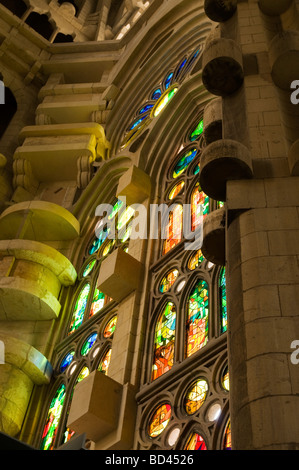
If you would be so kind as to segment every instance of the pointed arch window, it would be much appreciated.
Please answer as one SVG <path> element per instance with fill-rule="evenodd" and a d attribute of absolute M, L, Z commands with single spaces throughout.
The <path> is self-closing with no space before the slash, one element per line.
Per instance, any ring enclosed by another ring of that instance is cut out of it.
<path fill-rule="evenodd" d="M 183 209 L 182 205 L 176 204 L 169 214 L 169 219 L 166 228 L 166 234 L 167 238 L 164 242 L 163 251 L 163 256 L 167 253 L 182 240 L 183 228 Z"/>
<path fill-rule="evenodd" d="M 206 281 L 200 279 L 196 284 L 191 292 L 188 300 L 187 309 L 186 332 L 186 352 L 185 350 L 186 357 L 189 357 L 207 344 L 208 338 L 208 329 L 209 307 L 209 290 Z"/>
<path fill-rule="evenodd" d="M 203 218 L 205 218 L 209 211 L 209 198 L 201 189 L 199 182 L 197 182 L 192 192 L 191 199 L 191 231 L 195 231 L 198 226 L 202 223 Z"/>
<path fill-rule="evenodd" d="M 44 429 L 43 433 L 42 438 L 41 450 L 49 450 L 53 449 L 53 445 L 55 440 L 59 422 L 61 415 L 66 394 L 66 388 L 64 384 L 61 384 L 55 393 L 52 399 L 49 409 L 46 423 Z"/>
<path fill-rule="evenodd" d="M 220 308 L 220 332 L 223 333 L 227 331 L 227 307 L 226 288 L 226 284 L 225 267 L 222 267 L 219 276 L 219 286 Z"/>
<path fill-rule="evenodd" d="M 199 46 L 195 51 L 193 51 L 179 60 L 175 66 L 165 74 L 161 81 L 156 84 L 143 103 L 136 111 L 134 116 L 124 134 L 121 144 L 121 149 L 125 148 L 137 138 L 145 129 L 165 108 L 172 99 L 187 75 L 190 71 L 199 56 L 203 46 Z"/>
<path fill-rule="evenodd" d="M 204 440 L 201 435 L 195 432 L 189 436 L 189 437 L 185 447 L 184 450 L 207 450 L 207 448 Z"/>
<path fill-rule="evenodd" d="M 81 290 L 77 298 L 72 316 L 71 323 L 69 329 L 69 334 L 75 331 L 82 324 L 88 300 L 89 293 L 91 287 L 89 283 L 86 283 L 82 289 Z"/>
<path fill-rule="evenodd" d="M 152 382 L 164 374 L 172 368 L 174 360 L 175 334 L 176 328 L 176 310 L 175 305 L 171 302 L 167 302 L 160 315 L 156 324 L 154 340 L 154 358 L 152 368 Z"/>

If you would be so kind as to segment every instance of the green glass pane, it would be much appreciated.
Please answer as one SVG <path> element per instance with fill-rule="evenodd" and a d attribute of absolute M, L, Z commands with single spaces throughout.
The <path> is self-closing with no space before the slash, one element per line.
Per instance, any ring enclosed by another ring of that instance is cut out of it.
<path fill-rule="evenodd" d="M 196 285 L 189 296 L 186 329 L 186 356 L 189 357 L 204 346 L 205 346 L 208 340 L 208 321 L 209 307 L 208 286 L 205 281 L 201 280 Z"/>
<path fill-rule="evenodd" d="M 155 380 L 172 368 L 174 357 L 175 330 L 176 328 L 176 311 L 175 306 L 172 302 L 168 302 L 164 308 L 158 319 L 155 330 L 154 345 L 154 359 L 152 367 L 152 380 Z"/>
<path fill-rule="evenodd" d="M 191 142 L 195 141 L 203 132 L 204 128 L 204 124 L 203 120 L 201 120 L 196 127 L 191 133 L 189 138 Z"/>
<path fill-rule="evenodd" d="M 89 263 L 88 263 L 83 272 L 83 275 L 81 276 L 85 277 L 89 274 L 90 274 L 93 269 L 94 265 L 95 267 L 96 259 L 95 259 L 93 260 Z"/>
<path fill-rule="evenodd" d="M 41 450 L 49 450 L 53 449 L 54 444 L 61 415 L 65 398 L 66 389 L 63 383 L 57 390 L 51 402 L 48 413 L 46 424 L 43 432 L 42 439 Z"/>
<path fill-rule="evenodd" d="M 178 88 L 173 88 L 166 94 L 161 97 L 154 109 L 154 117 L 158 116 L 167 105 L 171 99 L 172 99 L 176 92 L 177 92 Z"/>
<path fill-rule="evenodd" d="M 89 352 L 93 346 L 97 338 L 97 333 L 92 333 L 94 334 L 90 335 L 84 343 L 81 349 L 81 355 L 84 356 L 88 355 Z"/>
<path fill-rule="evenodd" d="M 173 171 L 173 178 L 176 178 L 182 174 L 193 160 L 197 154 L 197 150 L 198 149 L 194 148 L 185 153 L 179 160 L 176 165 Z"/>
<path fill-rule="evenodd" d="M 77 329 L 82 324 L 86 307 L 90 290 L 90 284 L 86 284 L 82 289 L 80 293 L 77 298 L 74 311 L 72 317 L 69 333 L 71 333 Z"/>

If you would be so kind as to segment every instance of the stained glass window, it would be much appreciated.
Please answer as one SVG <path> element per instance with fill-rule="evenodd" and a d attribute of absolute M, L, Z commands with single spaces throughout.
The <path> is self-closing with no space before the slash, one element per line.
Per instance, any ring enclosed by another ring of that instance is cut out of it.
<path fill-rule="evenodd" d="M 224 434 L 223 445 L 223 450 L 230 450 L 232 449 L 231 434 L 231 427 L 230 420 L 229 420 L 226 426 Z"/>
<path fill-rule="evenodd" d="M 182 181 L 178 183 L 171 189 L 171 190 L 168 197 L 169 197 L 169 200 L 173 200 L 182 190 L 186 182 Z"/>
<path fill-rule="evenodd" d="M 193 161 L 196 156 L 198 152 L 197 148 L 193 148 L 191 149 L 186 151 L 179 159 L 174 168 L 173 172 L 172 177 L 175 178 L 179 177 L 187 168 L 192 161 Z"/>
<path fill-rule="evenodd" d="M 112 336 L 115 330 L 117 322 L 117 316 L 115 315 L 107 324 L 104 330 L 103 336 L 105 337 L 103 338 L 108 338 Z"/>
<path fill-rule="evenodd" d="M 117 225 L 117 229 L 120 230 L 131 220 L 135 212 L 135 210 L 130 206 L 129 205 L 119 216 L 119 217 Z"/>
<path fill-rule="evenodd" d="M 77 378 L 76 383 L 76 384 L 80 382 L 89 375 L 89 371 L 88 366 L 87 368 L 86 366 L 82 368 Z"/>
<path fill-rule="evenodd" d="M 163 256 L 167 253 L 175 246 L 180 242 L 182 238 L 183 212 L 183 207 L 180 205 L 176 205 L 173 209 L 169 214 L 169 220 L 166 229 L 167 238 L 164 242 L 163 249 Z"/>
<path fill-rule="evenodd" d="M 192 433 L 189 438 L 185 447 L 184 450 L 207 450 L 207 448 L 204 439 L 200 435 L 196 433 Z"/>
<path fill-rule="evenodd" d="M 69 334 L 76 330 L 82 323 L 87 303 L 90 290 L 90 284 L 88 283 L 83 287 L 78 296 L 76 301 L 75 308 L 73 312 L 72 318 L 69 330 Z"/>
<path fill-rule="evenodd" d="M 95 289 L 92 304 L 90 310 L 89 317 L 91 317 L 101 310 L 108 300 L 108 297 L 96 288 Z"/>
<path fill-rule="evenodd" d="M 191 142 L 195 141 L 196 140 L 202 135 L 204 128 L 204 124 L 203 120 L 200 120 L 198 124 L 194 130 L 191 133 L 189 138 Z"/>
<path fill-rule="evenodd" d="M 165 88 L 168 89 L 170 85 L 172 77 L 173 77 L 173 72 L 172 72 L 170 73 L 169 73 L 165 80 Z"/>
<path fill-rule="evenodd" d="M 155 327 L 154 352 L 154 360 L 152 368 L 152 380 L 154 380 L 161 376 L 169 370 L 170 370 L 173 364 L 174 356 L 175 331 L 176 325 L 176 311 L 175 306 L 172 302 L 168 302 L 160 315 Z"/>
<path fill-rule="evenodd" d="M 223 267 L 220 272 L 219 281 L 220 304 L 221 331 L 221 333 L 223 333 L 228 330 L 227 329 L 227 311 L 226 290 L 226 285 L 225 268 Z"/>
<path fill-rule="evenodd" d="M 195 254 L 191 256 L 188 262 L 188 269 L 193 270 L 194 270 L 199 267 L 199 266 L 202 262 L 204 259 L 204 257 L 200 249 Z"/>
<path fill-rule="evenodd" d="M 209 198 L 201 189 L 199 183 L 197 183 L 192 193 L 191 198 L 191 228 L 194 232 L 198 226 L 202 223 L 203 218 L 205 218 L 208 213 L 209 209 Z"/>
<path fill-rule="evenodd" d="M 65 398 L 66 390 L 65 385 L 61 384 L 57 390 L 51 402 L 48 413 L 47 421 L 43 432 L 42 439 L 41 450 L 52 450 L 55 440 L 57 432 L 58 426 L 62 411 Z"/>
<path fill-rule="evenodd" d="M 168 404 L 161 404 L 155 411 L 151 417 L 148 428 L 148 432 L 150 437 L 155 438 L 161 434 L 165 429 L 170 421 L 171 415 L 172 410 L 170 405 Z"/>
<path fill-rule="evenodd" d="M 112 350 L 110 347 L 107 352 L 105 354 L 99 365 L 97 370 L 107 375 L 109 366 L 110 364 Z"/>
<path fill-rule="evenodd" d="M 156 105 L 153 111 L 154 118 L 155 116 L 156 118 L 167 105 L 171 99 L 172 99 L 176 92 L 177 92 L 178 88 L 174 87 L 168 92 L 162 96 Z"/>
<path fill-rule="evenodd" d="M 89 275 L 92 271 L 96 263 L 96 259 L 94 259 L 88 263 L 83 272 L 82 276 L 85 277 Z"/>
<path fill-rule="evenodd" d="M 70 351 L 63 359 L 60 366 L 60 372 L 64 372 L 68 366 L 69 366 L 73 359 L 75 352 L 76 351 Z"/>
<path fill-rule="evenodd" d="M 115 240 L 110 240 L 104 245 L 106 246 L 103 246 L 102 256 L 106 256 L 110 253 L 112 249 L 115 244 Z"/>
<path fill-rule="evenodd" d="M 226 366 L 222 374 L 221 380 L 221 384 L 223 388 L 227 391 L 229 391 L 229 376 L 228 367 Z"/>
<path fill-rule="evenodd" d="M 172 269 L 174 270 L 169 271 L 163 278 L 159 286 L 159 291 L 163 293 L 167 292 L 169 290 L 176 280 L 178 278 L 179 272 L 177 269 Z"/>
<path fill-rule="evenodd" d="M 199 379 L 194 383 L 190 386 L 186 394 L 184 402 L 184 406 L 186 411 L 189 415 L 193 414 L 198 411 L 205 401 L 208 391 L 208 385 L 207 381 L 203 379 Z"/>
<path fill-rule="evenodd" d="M 151 121 L 153 119 L 158 116 L 167 105 L 177 91 L 181 82 L 182 82 L 188 72 L 199 54 L 200 48 L 195 53 L 193 52 L 189 57 L 185 57 L 179 61 L 174 73 L 172 70 L 167 72 L 165 76 L 149 95 L 148 100 L 139 107 L 127 129 L 121 144 L 121 149 L 123 149 L 131 143 L 147 126 Z"/>
<path fill-rule="evenodd" d="M 186 329 L 186 357 L 190 356 L 200 349 L 205 346 L 208 340 L 208 316 L 209 312 L 208 291 L 208 285 L 204 280 L 200 280 L 196 285 L 189 296 Z"/>
<path fill-rule="evenodd" d="M 82 356 L 86 356 L 89 352 L 94 344 L 97 338 L 97 333 L 95 332 L 87 338 L 87 339 L 84 343 L 81 349 L 81 354 Z"/>

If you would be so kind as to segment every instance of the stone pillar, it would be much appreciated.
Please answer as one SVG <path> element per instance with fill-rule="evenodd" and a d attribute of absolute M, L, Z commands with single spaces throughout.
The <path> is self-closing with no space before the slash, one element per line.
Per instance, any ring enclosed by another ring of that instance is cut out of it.
<path fill-rule="evenodd" d="M 0 431 L 14 437 L 20 432 L 34 385 L 38 385 L 49 384 L 52 371 L 52 367 L 45 357 L 37 350 L 30 345 L 12 337 L 0 335 L 0 339 L 4 347 L 4 363 L 0 367 Z"/>
<path fill-rule="evenodd" d="M 227 231 L 227 283 L 229 322 L 230 394 L 233 449 L 250 450 L 289 450 L 298 448 L 299 438 L 299 423 L 294 417 L 298 413 L 299 399 L 299 366 L 291 362 L 292 342 L 299 339 L 299 321 L 298 312 L 299 290 L 299 270 L 297 260 L 299 233 L 299 225 L 296 207 L 291 207 L 291 200 L 290 206 L 269 208 L 263 207 L 246 211 L 232 222 Z M 275 202 L 274 194 L 282 190 L 280 181 L 269 180 L 265 182 L 268 203 Z M 294 183 L 286 180 L 284 184 L 285 192 L 288 185 L 292 200 L 299 195 Z M 240 191 L 246 190 L 240 185 Z"/>

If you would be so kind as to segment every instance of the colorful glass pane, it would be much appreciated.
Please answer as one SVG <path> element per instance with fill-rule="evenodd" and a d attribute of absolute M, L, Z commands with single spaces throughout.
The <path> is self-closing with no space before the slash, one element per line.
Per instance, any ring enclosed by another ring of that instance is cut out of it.
<path fill-rule="evenodd" d="M 173 364 L 174 356 L 175 331 L 176 325 L 176 311 L 175 306 L 172 302 L 168 302 L 160 315 L 155 327 L 154 348 L 154 359 L 152 369 L 152 380 L 154 380 L 161 376 L 169 370 L 170 370 Z"/>
<path fill-rule="evenodd" d="M 198 411 L 203 404 L 206 398 L 208 390 L 208 385 L 207 381 L 203 379 L 200 379 L 191 385 L 186 394 L 184 402 L 184 406 L 187 414 L 191 415 Z"/>
<path fill-rule="evenodd" d="M 204 257 L 201 250 L 199 250 L 192 256 L 191 256 L 188 262 L 188 269 L 190 270 L 194 270 L 199 267 L 199 266 L 202 262 L 204 259 Z"/>
<path fill-rule="evenodd" d="M 154 438 L 158 436 L 164 431 L 168 424 L 171 417 L 171 413 L 172 411 L 171 406 L 168 404 L 163 404 L 156 409 L 151 418 L 149 424 L 148 428 L 148 432 L 150 437 Z"/>
<path fill-rule="evenodd" d="M 202 223 L 203 218 L 205 218 L 208 213 L 209 209 L 209 198 L 201 189 L 198 182 L 192 193 L 191 198 L 191 231 L 195 231 L 198 226 Z"/>
<path fill-rule="evenodd" d="M 78 295 L 70 326 L 69 333 L 71 333 L 77 329 L 82 324 L 86 307 L 90 290 L 90 285 L 89 283 L 84 286 L 80 292 L 80 294 Z"/>
<path fill-rule="evenodd" d="M 180 272 L 176 269 L 172 269 L 174 270 L 169 271 L 163 278 L 159 286 L 159 291 L 163 293 L 168 291 L 174 283 L 178 277 L 179 273 Z"/>
<path fill-rule="evenodd" d="M 208 315 L 209 311 L 208 292 L 208 286 L 205 281 L 201 280 L 196 285 L 192 291 L 188 301 L 188 307 L 186 327 L 186 356 L 189 357 L 204 346 L 205 346 L 208 340 Z"/>
<path fill-rule="evenodd" d="M 82 368 L 77 378 L 76 383 L 75 385 L 80 382 L 89 375 L 90 372 L 89 371 L 88 366 L 87 368 L 86 366 Z"/>
<path fill-rule="evenodd" d="M 89 249 L 88 252 L 91 255 L 95 253 L 101 246 L 103 242 L 102 240 L 96 237 L 93 240 L 92 244 L 91 244 Z"/>
<path fill-rule="evenodd" d="M 223 333 L 227 331 L 227 309 L 226 288 L 226 283 L 225 270 L 224 266 L 221 270 L 219 278 L 219 284 L 220 304 L 220 310 L 221 324 L 220 329 L 221 327 L 221 333 Z"/>
<path fill-rule="evenodd" d="M 229 376 L 228 367 L 226 367 L 223 372 L 221 380 L 222 387 L 227 391 L 229 391 Z"/>
<path fill-rule="evenodd" d="M 176 78 L 179 76 L 183 69 L 187 61 L 187 59 L 184 59 L 181 63 L 175 75 L 175 79 Z"/>
<path fill-rule="evenodd" d="M 135 212 L 135 210 L 130 206 L 126 208 L 120 216 L 118 220 L 117 229 L 120 230 L 128 223 L 133 216 Z"/>
<path fill-rule="evenodd" d="M 165 89 L 168 89 L 170 85 L 173 75 L 173 72 L 172 72 L 168 74 L 165 80 Z"/>
<path fill-rule="evenodd" d="M 173 200 L 181 191 L 183 188 L 185 184 L 185 182 L 183 181 L 181 181 L 174 186 L 169 193 L 169 200 Z"/>
<path fill-rule="evenodd" d="M 200 435 L 196 433 L 192 433 L 189 438 L 185 447 L 184 450 L 207 450 L 207 448 L 204 439 Z"/>
<path fill-rule="evenodd" d="M 107 256 L 110 252 L 115 244 L 115 240 L 111 240 L 103 247 L 102 256 Z"/>
<path fill-rule="evenodd" d="M 223 446 L 223 450 L 232 450 L 231 433 L 231 427 L 230 420 L 229 420 L 226 426 L 225 433 L 224 432 Z"/>
<path fill-rule="evenodd" d="M 151 99 L 156 100 L 160 98 L 162 94 L 162 92 L 160 88 L 157 88 L 153 93 L 151 97 Z"/>
<path fill-rule="evenodd" d="M 110 347 L 109 349 L 104 356 L 99 365 L 97 370 L 107 375 L 109 366 L 110 364 L 112 350 Z"/>
<path fill-rule="evenodd" d="M 96 263 L 96 259 L 92 260 L 92 261 L 88 263 L 83 272 L 82 276 L 85 277 L 89 274 L 90 274 L 94 267 Z"/>
<path fill-rule="evenodd" d="M 94 334 L 90 335 L 84 343 L 81 349 L 81 354 L 82 356 L 86 356 L 89 352 L 93 346 L 97 338 L 97 333 L 92 333 Z"/>
<path fill-rule="evenodd" d="M 103 336 L 106 338 L 108 338 L 112 336 L 115 330 L 117 321 L 117 316 L 115 315 L 107 324 L 104 330 Z"/>
<path fill-rule="evenodd" d="M 148 111 L 153 108 L 154 105 L 152 104 L 148 104 L 144 106 L 140 109 L 139 114 L 143 114 L 143 113 Z"/>
<path fill-rule="evenodd" d="M 156 118 L 167 105 L 171 99 L 172 99 L 176 92 L 177 92 L 178 88 L 173 88 L 167 93 L 163 95 L 156 105 L 153 111 L 154 118 L 155 116 Z"/>
<path fill-rule="evenodd" d="M 195 167 L 193 171 L 193 175 L 198 175 L 200 172 L 200 164 L 198 163 Z"/>
<path fill-rule="evenodd" d="M 175 166 L 175 167 L 173 171 L 173 178 L 176 178 L 182 174 L 193 160 L 197 154 L 197 152 L 198 152 L 196 148 L 194 148 L 184 153 L 184 154 L 179 160 Z"/>
<path fill-rule="evenodd" d="M 72 361 L 75 353 L 75 351 L 72 351 L 68 353 L 63 359 L 60 366 L 60 372 L 64 372 L 69 365 Z"/>
<path fill-rule="evenodd" d="M 52 450 L 55 440 L 57 432 L 58 426 L 62 411 L 65 398 L 66 390 L 65 386 L 63 383 L 57 390 L 51 402 L 48 413 L 46 424 L 43 432 L 42 439 L 41 450 Z"/>
<path fill-rule="evenodd" d="M 115 203 L 111 212 L 108 216 L 108 220 L 112 220 L 121 208 L 125 202 L 119 199 L 115 202 Z"/>
<path fill-rule="evenodd" d="M 93 299 L 89 314 L 89 318 L 96 314 L 96 313 L 100 311 L 107 302 L 107 296 L 96 288 L 95 289 Z"/>
<path fill-rule="evenodd" d="M 196 127 L 191 133 L 189 139 L 192 142 L 199 138 L 202 134 L 204 129 L 204 124 L 203 120 L 201 120 Z"/>
<path fill-rule="evenodd" d="M 142 122 L 148 115 L 149 114 L 145 114 L 145 115 L 136 120 L 129 128 L 128 131 L 130 131 L 138 127 Z"/>
<path fill-rule="evenodd" d="M 166 235 L 167 237 L 164 242 L 163 249 L 163 255 L 167 253 L 175 246 L 180 242 L 182 238 L 183 214 L 183 207 L 180 205 L 175 205 L 172 211 L 170 211 L 168 223 L 166 227 Z"/>

